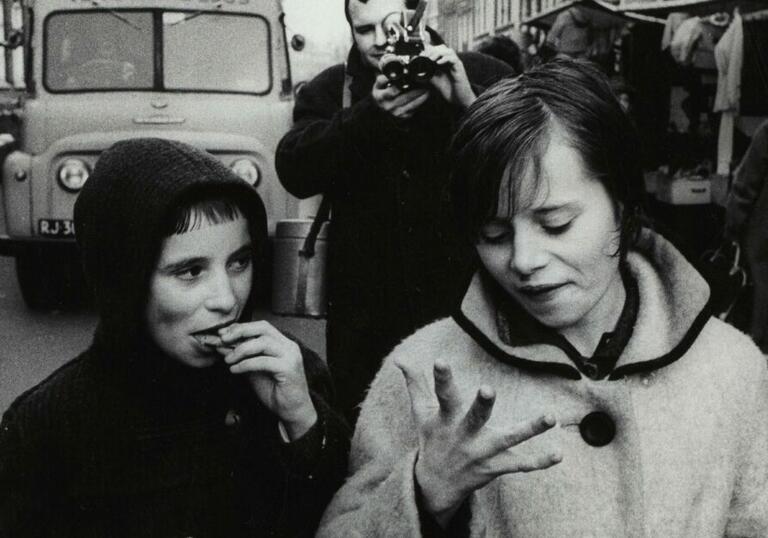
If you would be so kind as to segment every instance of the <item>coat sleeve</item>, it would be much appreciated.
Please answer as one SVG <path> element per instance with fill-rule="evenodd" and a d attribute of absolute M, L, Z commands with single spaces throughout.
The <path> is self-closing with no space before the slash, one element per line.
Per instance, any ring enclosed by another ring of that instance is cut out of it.
<path fill-rule="evenodd" d="M 761 125 L 756 132 L 744 158 L 736 171 L 733 185 L 727 201 L 725 233 L 729 239 L 739 240 L 743 234 L 744 229 L 756 202 L 768 179 L 768 122 Z"/>
<path fill-rule="evenodd" d="M 417 449 L 417 440 L 411 416 L 410 401 L 402 374 L 393 364 L 390 356 L 376 377 L 362 406 L 352 445 L 349 476 L 345 484 L 337 494 L 325 514 L 317 536 L 330 538 L 339 536 L 362 537 L 393 536 L 421 536 L 413 473 Z"/>
<path fill-rule="evenodd" d="M 59 482 L 50 464 L 54 457 L 55 452 L 46 453 L 45 444 L 41 442 L 37 434 L 40 430 L 22 418 L 26 415 L 19 410 L 19 400 L 4 414 L 0 429 L 0 537 L 37 535 L 55 508 L 56 488 Z"/>
<path fill-rule="evenodd" d="M 294 196 L 302 198 L 329 191 L 337 180 L 355 168 L 360 168 L 359 163 L 368 161 L 369 166 L 381 150 L 382 140 L 397 139 L 398 127 L 392 118 L 377 107 L 369 94 L 344 110 L 341 105 L 344 81 L 343 67 L 337 66 L 322 73 L 310 82 L 298 93 L 294 109 L 293 126 L 280 142 L 276 154 L 276 169 L 282 185 Z"/>
<path fill-rule="evenodd" d="M 768 370 L 764 356 L 755 351 L 754 370 L 745 375 L 745 379 L 754 380 L 751 391 L 744 391 L 745 411 L 739 419 L 741 423 L 740 456 L 725 536 L 729 537 L 754 538 L 768 536 Z"/>
<path fill-rule="evenodd" d="M 301 439 L 282 445 L 282 454 L 286 467 L 286 484 L 284 510 L 278 526 L 280 536 L 301 538 L 314 536 L 318 522 L 333 495 L 341 484 L 345 475 L 350 433 L 348 425 L 334 407 L 334 393 L 331 378 L 326 366 L 317 354 L 301 345 L 310 392 L 318 414 L 318 421 Z"/>

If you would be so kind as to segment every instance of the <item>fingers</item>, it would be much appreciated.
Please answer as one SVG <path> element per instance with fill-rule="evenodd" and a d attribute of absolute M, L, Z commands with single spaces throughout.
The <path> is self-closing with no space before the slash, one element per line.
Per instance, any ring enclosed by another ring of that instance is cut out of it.
<path fill-rule="evenodd" d="M 406 118 L 411 116 L 415 110 L 423 104 L 429 97 L 429 88 L 417 88 L 407 91 L 403 91 L 390 83 L 386 77 L 379 75 L 376 79 L 372 92 L 372 96 L 377 106 L 383 110 L 399 118 Z"/>
<path fill-rule="evenodd" d="M 452 418 L 457 414 L 461 407 L 461 399 L 456 386 L 450 366 L 443 361 L 438 359 L 433 366 L 434 373 L 435 391 L 440 409 L 441 414 L 448 419 Z"/>
<path fill-rule="evenodd" d="M 429 93 L 425 90 L 422 95 L 400 107 L 398 107 L 392 110 L 392 114 L 396 117 L 403 119 L 410 118 L 414 113 L 429 97 Z"/>
<path fill-rule="evenodd" d="M 280 331 L 268 322 L 263 320 L 244 323 L 235 323 L 224 328 L 219 331 L 219 335 L 225 344 L 233 344 L 242 339 L 258 337 L 269 334 L 278 338 L 282 337 L 288 340 Z"/>
<path fill-rule="evenodd" d="M 503 451 L 520 444 L 549 430 L 556 425 L 556 419 L 551 415 L 543 415 L 538 418 L 523 422 L 517 425 L 507 433 L 495 436 L 489 447 L 488 455 Z"/>
<path fill-rule="evenodd" d="M 279 342 L 277 342 L 269 336 L 261 336 L 248 339 L 239 343 L 225 355 L 224 359 L 227 364 L 232 364 L 250 356 L 265 355 L 276 357 L 283 354 L 283 350 Z"/>
<path fill-rule="evenodd" d="M 445 45 L 438 45 L 430 47 L 422 53 L 425 56 L 434 62 L 439 66 L 454 65 L 461 62 L 456 52 L 452 49 Z"/>
<path fill-rule="evenodd" d="M 549 468 L 561 462 L 563 456 L 557 451 L 550 451 L 544 453 L 522 457 L 516 454 L 505 454 L 503 459 L 499 463 L 493 473 L 497 476 L 504 474 L 520 472 L 529 472 L 541 470 Z"/>
<path fill-rule="evenodd" d="M 407 391 L 411 401 L 411 407 L 414 418 L 417 424 L 422 425 L 426 423 L 434 412 L 434 396 L 428 384 L 422 379 L 410 367 L 405 365 L 401 362 L 395 361 L 395 365 L 402 373 L 405 379 Z"/>
<path fill-rule="evenodd" d="M 466 414 L 464 420 L 464 424 L 465 432 L 469 434 L 475 434 L 480 431 L 487 422 L 491 415 L 495 401 L 495 393 L 493 389 L 487 386 L 482 386 L 478 391 L 475 399 L 472 405 Z"/>
<path fill-rule="evenodd" d="M 264 373 L 274 375 L 284 373 L 286 365 L 285 362 L 276 357 L 264 356 L 255 356 L 240 361 L 230 366 L 230 372 L 234 374 L 251 373 Z"/>

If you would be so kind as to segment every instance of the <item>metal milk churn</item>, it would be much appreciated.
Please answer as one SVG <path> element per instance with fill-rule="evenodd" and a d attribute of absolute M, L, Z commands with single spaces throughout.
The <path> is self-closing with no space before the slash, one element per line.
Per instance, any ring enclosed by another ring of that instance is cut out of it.
<path fill-rule="evenodd" d="M 327 300 L 327 279 L 326 266 L 328 241 L 327 241 L 329 222 L 309 219 L 288 219 L 277 222 L 274 237 L 273 274 L 272 285 L 272 310 L 277 314 L 306 317 L 318 318 L 326 316 Z"/>

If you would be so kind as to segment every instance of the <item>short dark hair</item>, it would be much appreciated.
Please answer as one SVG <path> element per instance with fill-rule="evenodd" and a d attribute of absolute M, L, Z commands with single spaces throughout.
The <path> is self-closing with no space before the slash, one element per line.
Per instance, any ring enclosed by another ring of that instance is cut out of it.
<path fill-rule="evenodd" d="M 513 212 L 517 199 L 516 180 L 532 168 L 538 182 L 541 159 L 546 150 L 554 122 L 564 129 L 572 146 L 580 155 L 590 173 L 603 184 L 616 207 L 621 207 L 621 230 L 619 253 L 624 254 L 637 239 L 644 189 L 636 131 L 617 101 L 605 77 L 597 68 L 585 61 L 559 59 L 536 67 L 517 77 L 502 80 L 480 95 L 467 111 L 452 141 L 450 150 L 452 199 L 458 224 L 469 240 L 476 243 L 481 226 L 495 216 L 501 206 Z"/>
<path fill-rule="evenodd" d="M 179 200 L 165 221 L 162 230 L 164 237 L 188 232 L 199 228 L 203 222 L 215 225 L 221 223 L 234 221 L 240 216 L 247 218 L 246 213 L 232 194 L 224 193 L 212 196 L 205 196 L 198 194 L 193 198 Z"/>
<path fill-rule="evenodd" d="M 352 0 L 345 0 L 345 15 L 347 20 L 351 25 L 351 18 L 349 14 L 349 5 Z M 354 0 L 356 1 L 365 4 L 369 1 L 367 0 Z M 414 0 L 403 0 L 406 5 Z M 437 0 L 432 0 L 435 1 Z"/>
<path fill-rule="evenodd" d="M 267 256 L 267 223 L 262 214 L 249 204 L 250 200 L 242 196 L 242 192 L 229 185 L 209 185 L 205 184 L 189 188 L 184 194 L 177 198 L 166 213 L 162 222 L 160 231 L 163 238 L 197 229 L 202 223 L 217 224 L 233 221 L 241 216 L 246 219 L 253 246 L 255 257 Z"/>
<path fill-rule="evenodd" d="M 506 63 L 514 69 L 516 75 L 524 71 L 520 49 L 516 42 L 507 36 L 500 35 L 487 38 L 480 42 L 476 49 L 477 52 L 492 56 Z"/>
<path fill-rule="evenodd" d="M 351 19 L 351 17 L 349 13 L 349 5 L 352 0 L 345 0 L 345 4 L 344 8 L 345 12 L 345 16 L 350 25 L 352 24 Z M 353 0 L 364 4 L 368 2 L 368 0 Z"/>

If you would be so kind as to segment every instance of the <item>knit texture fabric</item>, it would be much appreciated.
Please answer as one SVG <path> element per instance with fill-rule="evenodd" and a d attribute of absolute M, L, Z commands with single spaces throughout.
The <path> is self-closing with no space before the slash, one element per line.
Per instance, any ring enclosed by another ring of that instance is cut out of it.
<path fill-rule="evenodd" d="M 257 268 L 263 265 L 267 241 L 266 212 L 260 197 L 254 189 L 211 155 L 194 147 L 172 140 L 145 138 L 118 142 L 101 155 L 93 173 L 77 199 L 74 210 L 76 236 L 86 275 L 94 293 L 100 317 L 98 339 L 109 338 L 109 348 L 127 350 L 136 346 L 136 339 L 143 331 L 136 325 L 143 317 L 149 280 L 160 251 L 164 219 L 179 200 L 197 190 L 205 190 L 214 193 L 233 193 L 247 213 Z"/>
<path fill-rule="evenodd" d="M 347 429 L 329 406 L 333 388 L 326 366 L 316 354 L 301 346 L 309 389 L 320 419 L 305 436 L 287 445 L 280 440 L 276 417 L 261 404 L 245 376 L 233 376 L 222 361 L 208 368 L 191 368 L 165 355 L 145 331 L 145 312 L 151 276 L 170 222 L 192 201 L 226 196 L 234 200 L 249 222 L 255 269 L 265 266 L 266 222 L 264 207 L 256 191 L 210 155 L 179 142 L 157 139 L 136 139 L 118 143 L 102 155 L 75 205 L 76 234 L 86 272 L 96 296 L 100 322 L 91 347 L 19 397 L 4 415 L 0 430 L 0 536 L 111 537 L 166 537 L 312 536 L 326 503 L 343 478 L 348 440 Z M 240 321 L 248 321 L 252 310 L 247 303 Z"/>

